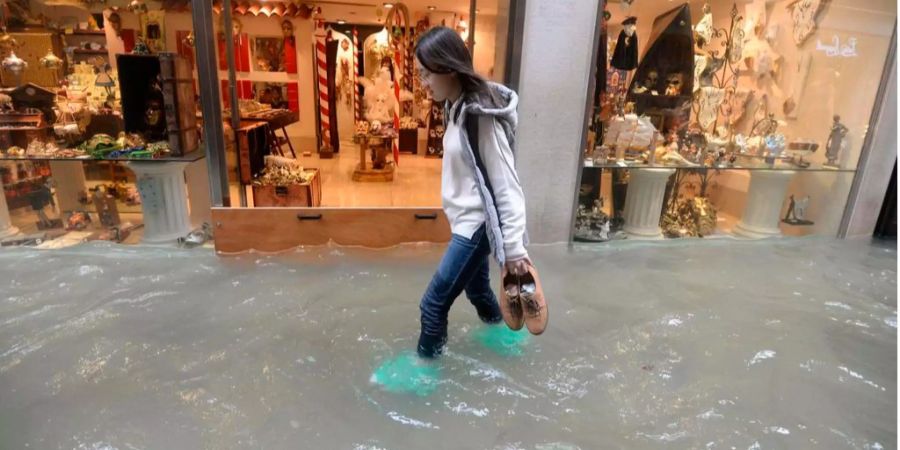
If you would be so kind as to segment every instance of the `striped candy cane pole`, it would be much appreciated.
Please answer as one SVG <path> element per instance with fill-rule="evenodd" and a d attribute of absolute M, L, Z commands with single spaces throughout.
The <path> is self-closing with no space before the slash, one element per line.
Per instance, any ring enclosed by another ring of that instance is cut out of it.
<path fill-rule="evenodd" d="M 394 56 L 395 60 L 395 72 L 396 74 L 394 78 L 394 91 L 396 102 L 396 106 L 394 110 L 394 128 L 399 134 L 400 128 L 400 118 L 399 113 L 401 105 L 400 100 L 400 85 L 398 79 L 401 72 L 400 67 L 403 67 L 400 63 L 400 54 L 399 50 L 395 50 Z M 393 139 L 393 153 L 395 164 L 399 166 L 399 154 L 398 139 Z"/>
<path fill-rule="evenodd" d="M 362 115 L 361 111 L 362 107 L 360 99 L 360 90 L 358 85 L 359 67 L 359 62 L 361 51 L 358 40 L 358 31 L 355 26 L 353 29 L 353 52 L 354 74 L 353 78 L 354 86 L 354 102 L 355 120 L 358 121 L 362 120 Z"/>
<path fill-rule="evenodd" d="M 330 133 L 329 110 L 329 100 L 327 70 L 324 22 L 323 20 L 317 20 L 316 27 L 316 52 L 318 83 L 320 121 L 322 141 L 323 148 L 331 145 Z"/>

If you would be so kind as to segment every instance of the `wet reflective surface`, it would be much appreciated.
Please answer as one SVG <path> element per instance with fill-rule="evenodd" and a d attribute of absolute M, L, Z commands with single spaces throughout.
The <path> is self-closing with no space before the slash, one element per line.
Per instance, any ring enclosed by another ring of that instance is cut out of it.
<path fill-rule="evenodd" d="M 550 304 L 550 325 L 543 337 L 509 338 L 480 323 L 471 305 L 461 297 L 451 312 L 449 350 L 428 372 L 437 374 L 437 386 L 423 394 L 389 392 L 372 383 L 373 371 L 413 348 L 418 334 L 418 301 L 443 250 L 441 246 L 414 246 L 382 251 L 323 248 L 276 256 L 217 257 L 208 250 L 173 250 L 93 244 L 60 251 L 0 250 L 0 449 L 149 449 L 252 448 L 389 449 L 466 448 L 492 449 L 795 448 L 896 448 L 896 250 L 892 247 L 818 239 L 796 239 L 768 242 L 705 241 L 648 243 L 620 242 L 606 246 L 532 248 Z"/>

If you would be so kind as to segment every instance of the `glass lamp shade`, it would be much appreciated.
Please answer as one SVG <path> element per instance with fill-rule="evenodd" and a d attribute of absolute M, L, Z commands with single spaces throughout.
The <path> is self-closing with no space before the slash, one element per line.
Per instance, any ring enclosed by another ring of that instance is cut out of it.
<path fill-rule="evenodd" d="M 11 52 L 9 56 L 2 61 L 2 65 L 3 69 L 7 70 L 16 75 L 20 75 L 27 67 L 27 62 L 16 56 L 14 52 Z"/>
<path fill-rule="evenodd" d="M 48 50 L 48 53 L 39 60 L 42 67 L 50 69 L 57 69 L 62 66 L 63 60 L 55 55 L 52 50 Z"/>

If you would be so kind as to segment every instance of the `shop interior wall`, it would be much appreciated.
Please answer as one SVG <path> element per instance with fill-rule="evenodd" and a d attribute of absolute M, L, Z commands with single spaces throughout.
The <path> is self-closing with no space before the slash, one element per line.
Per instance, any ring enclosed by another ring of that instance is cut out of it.
<path fill-rule="evenodd" d="M 510 12 L 509 1 L 499 0 L 498 5 L 497 14 L 494 18 L 495 24 L 494 28 L 496 31 L 494 35 L 494 43 L 493 80 L 509 82 L 502 79 L 506 69 L 507 47 L 509 36 L 509 14 Z M 482 51 L 476 46 L 476 53 Z M 481 26 L 480 21 L 478 26 Z"/>
<path fill-rule="evenodd" d="M 295 31 L 298 68 L 298 74 L 254 71 L 237 73 L 237 79 L 266 82 L 297 82 L 299 86 L 300 121 L 288 127 L 288 135 L 300 141 L 304 149 L 313 148 L 316 134 L 316 125 L 313 66 L 314 21 L 297 18 L 291 18 Z M 475 36 L 476 42 L 474 60 L 476 70 L 487 77 L 495 67 L 497 16 L 484 14 L 477 17 Z M 278 17 L 243 15 L 237 17 L 243 25 L 243 30 L 252 39 L 256 36 L 281 36 L 280 23 L 285 19 Z M 174 51 L 177 41 L 176 32 L 193 30 L 190 12 L 166 12 L 165 17 L 165 29 L 167 48 Z M 68 16 L 78 17 L 82 21 L 87 20 L 88 13 L 83 9 L 68 7 L 49 7 L 36 0 L 34 8 L 55 20 Z M 377 23 L 373 8 L 355 8 L 360 10 L 354 19 L 361 23 Z M 106 33 L 111 55 L 123 51 L 124 47 L 120 39 L 115 38 L 110 28 Z M 138 21 L 136 16 L 124 10 L 119 12 L 123 22 L 123 28 L 138 28 Z M 323 16 L 329 19 L 343 17 L 336 12 L 330 12 L 327 6 L 323 10 Z M 413 23 L 424 16 L 422 12 L 411 12 Z M 227 71 L 220 71 L 220 79 L 227 80 Z M 495 79 L 502 76 L 502 71 L 496 73 Z M 501 40 L 505 41 L 506 37 L 502 36 Z"/>
<path fill-rule="evenodd" d="M 780 130 L 789 139 L 811 139 L 821 144 L 819 150 L 808 159 L 820 165 L 826 161 L 824 148 L 831 127 L 833 115 L 838 114 L 849 129 L 849 151 L 841 156 L 841 163 L 848 168 L 856 167 L 871 117 L 897 14 L 897 4 L 892 0 L 833 0 L 826 2 L 818 16 L 818 29 L 799 47 L 793 42 L 789 0 L 767 1 L 768 24 L 779 24 L 772 46 L 782 57 L 779 75 L 758 85 L 748 76 L 740 76 L 739 87 L 767 94 L 770 108 L 783 123 Z M 853 176 L 830 173 L 802 173 L 793 180 L 788 192 L 798 197 L 811 195 L 808 214 L 816 223 L 810 231 L 815 234 L 837 235 Z M 710 195 L 721 212 L 739 218 L 745 205 L 750 176 L 747 171 L 726 171 L 716 176 L 714 182 L 719 186 Z M 614 37 L 619 34 L 621 17 L 629 13 L 638 17 L 637 31 L 641 53 L 645 50 L 654 18 L 676 5 L 666 0 L 654 0 L 650 2 L 637 2 L 627 13 L 614 3 L 607 8 L 615 14 L 608 34 Z M 786 118 L 782 111 L 783 102 L 789 94 L 803 52 L 811 54 L 811 64 L 802 98 L 798 102 L 796 118 Z M 713 0 L 711 4 L 715 28 L 729 28 L 732 2 Z M 856 55 L 851 57 L 829 56 L 816 46 L 819 41 L 822 46 L 832 45 L 836 38 L 842 47 L 855 39 Z M 703 1 L 690 1 L 692 20 L 695 25 L 702 16 Z M 737 1 L 738 11 L 742 16 L 749 1 Z M 749 122 L 737 130 L 747 134 Z"/>

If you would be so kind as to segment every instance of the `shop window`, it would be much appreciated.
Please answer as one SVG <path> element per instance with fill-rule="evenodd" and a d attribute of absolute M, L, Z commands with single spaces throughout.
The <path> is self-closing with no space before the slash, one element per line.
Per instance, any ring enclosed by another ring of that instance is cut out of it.
<path fill-rule="evenodd" d="M 131 2 L 128 7 L 115 7 L 104 2 L 89 2 L 76 8 L 60 6 L 39 0 L 14 2 L 0 32 L 0 60 L 4 61 L 0 81 L 5 89 L 0 94 L 0 174 L 4 194 L 0 200 L 0 241 L 4 245 L 34 245 L 60 247 L 97 239 L 122 243 L 171 242 L 186 238 L 208 220 L 209 203 L 198 202 L 199 192 L 208 189 L 194 169 L 205 170 L 197 116 L 195 70 L 190 12 L 184 9 L 164 11 L 142 1 Z M 185 181 L 198 184 L 189 198 Z M 187 241 L 198 243 L 197 235 Z"/>
<path fill-rule="evenodd" d="M 665 0 L 653 0 L 610 6 L 601 19 L 601 38 L 598 44 L 594 103 L 578 198 L 574 235 L 575 241 L 603 241 L 623 239 L 737 236 L 745 238 L 812 235 L 836 236 L 868 129 L 896 21 L 896 4 L 882 0 L 865 0 L 856 3 L 807 1 L 691 2 L 677 5 Z"/>

